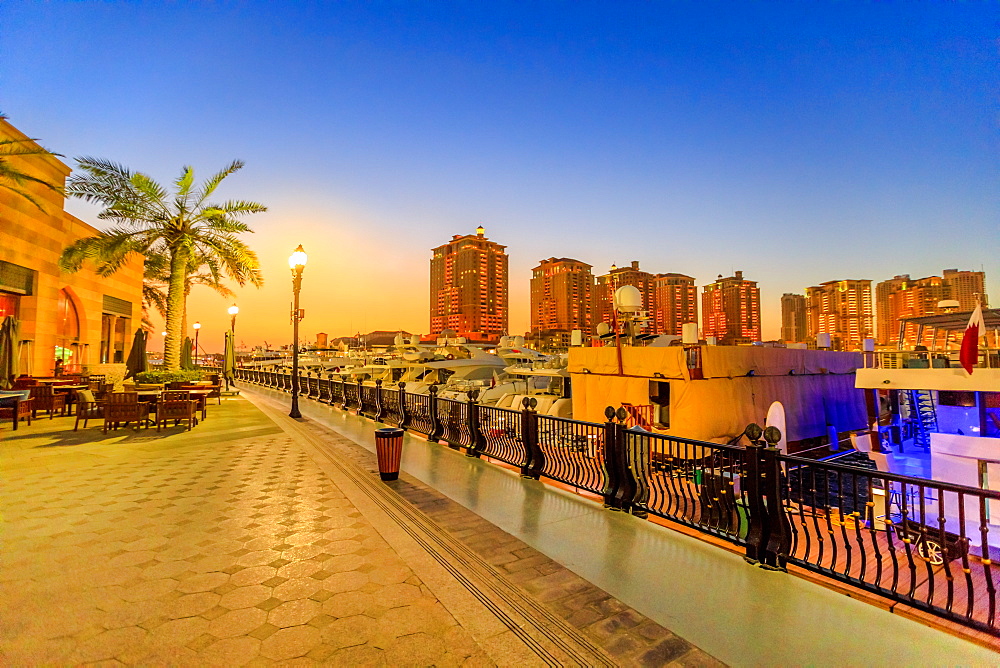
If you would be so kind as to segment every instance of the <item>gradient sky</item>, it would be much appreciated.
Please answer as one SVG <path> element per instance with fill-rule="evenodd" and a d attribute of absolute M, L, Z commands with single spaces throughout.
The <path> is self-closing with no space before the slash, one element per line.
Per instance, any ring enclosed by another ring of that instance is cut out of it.
<path fill-rule="evenodd" d="M 998 167 L 998 85 L 1000 6 L 996 3 L 431 2 L 313 3 L 28 3 L 6 0 L 0 6 L 0 108 L 16 126 L 60 154 L 109 158 L 168 182 L 188 163 L 206 176 L 238 157 L 248 164 L 219 194 L 262 201 L 271 211 L 251 219 L 267 285 L 262 290 L 240 289 L 238 338 L 248 345 L 288 343 L 290 287 L 286 256 L 301 242 L 311 257 L 303 283 L 304 337 L 378 329 L 428 331 L 429 249 L 481 224 L 510 254 L 512 332 L 527 330 L 530 269 L 542 258 L 567 255 L 591 263 L 597 274 L 635 259 L 648 271 L 689 273 L 700 286 L 737 269 L 761 288 L 764 339 L 779 336 L 781 294 L 833 279 L 939 275 L 942 268 L 985 269 L 993 301 L 1000 303 Z M 190 318 L 202 322 L 205 348 L 220 348 L 228 301 L 201 290 L 189 302 Z M 67 209 L 94 224 L 95 209 L 70 201 Z"/>

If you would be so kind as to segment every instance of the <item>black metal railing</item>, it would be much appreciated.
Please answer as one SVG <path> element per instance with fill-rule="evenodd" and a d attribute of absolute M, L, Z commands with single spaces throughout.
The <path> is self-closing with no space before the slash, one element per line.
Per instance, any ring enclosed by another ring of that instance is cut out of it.
<path fill-rule="evenodd" d="M 483 440 L 482 454 L 513 466 L 521 467 L 527 462 L 527 455 L 521 433 L 521 412 L 508 409 L 485 406 L 477 406 L 476 412 L 479 417 L 479 427 Z"/>
<path fill-rule="evenodd" d="M 358 411 L 360 414 L 370 418 L 377 418 L 379 411 L 377 393 L 378 388 L 371 386 L 363 385 L 359 383 L 357 388 L 359 400 Z"/>
<path fill-rule="evenodd" d="M 645 488 L 639 491 L 637 503 L 648 512 L 722 537 L 741 545 L 746 543 L 748 502 L 739 483 L 746 471 L 745 450 L 739 447 L 722 445 L 660 435 L 628 431 L 626 435 L 627 450 L 635 467 L 640 467 L 643 473 L 639 477 L 645 480 Z"/>
<path fill-rule="evenodd" d="M 779 454 L 783 506 L 787 521 L 787 562 L 886 597 L 992 633 L 997 633 L 997 572 L 992 566 L 1000 544 L 1000 528 L 991 523 L 990 510 L 1000 513 L 1000 492 L 881 472 L 830 462 L 818 462 Z"/>
<path fill-rule="evenodd" d="M 536 414 L 528 400 L 519 410 L 480 405 L 473 402 L 439 398 L 435 386 L 426 394 L 407 393 L 402 383 L 396 388 L 362 385 L 332 378 L 307 380 L 308 395 L 445 442 L 471 456 L 484 456 L 517 468 L 523 477 L 550 479 L 601 496 L 605 507 L 642 516 L 652 514 L 731 542 L 745 551 L 747 562 L 782 570 L 788 564 L 998 636 L 997 575 L 992 562 L 1000 553 L 1000 527 L 991 522 L 1000 516 L 1000 492 L 881 472 L 862 466 L 783 455 L 772 445 L 778 438 L 751 424 L 744 435 L 750 443 L 745 447 L 696 441 L 626 427 L 624 410 L 608 409 L 608 421 L 600 424 Z M 238 368 L 237 379 L 279 389 L 291 387 L 289 374 Z"/>
<path fill-rule="evenodd" d="M 543 455 L 541 475 L 597 494 L 603 494 L 608 486 L 608 473 L 604 462 L 606 429 L 605 425 L 549 416 L 538 416 L 538 442 Z"/>

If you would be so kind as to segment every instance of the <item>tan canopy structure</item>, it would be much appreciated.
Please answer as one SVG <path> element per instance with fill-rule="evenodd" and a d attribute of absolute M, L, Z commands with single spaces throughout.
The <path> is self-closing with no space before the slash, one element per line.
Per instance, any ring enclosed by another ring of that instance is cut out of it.
<path fill-rule="evenodd" d="M 793 441 L 827 435 L 832 427 L 839 432 L 866 428 L 867 418 L 863 392 L 855 388 L 855 370 L 863 364 L 859 353 L 739 346 L 702 346 L 686 348 L 680 346 L 659 348 L 623 347 L 620 370 L 616 348 L 571 348 L 568 368 L 572 377 L 574 418 L 602 423 L 605 407 L 628 403 L 639 406 L 651 404 L 662 383 L 669 383 L 669 424 L 662 431 L 676 436 L 722 443 L 740 434 L 749 422 L 764 424 L 770 403 L 778 400 L 785 406 L 787 439 Z"/>

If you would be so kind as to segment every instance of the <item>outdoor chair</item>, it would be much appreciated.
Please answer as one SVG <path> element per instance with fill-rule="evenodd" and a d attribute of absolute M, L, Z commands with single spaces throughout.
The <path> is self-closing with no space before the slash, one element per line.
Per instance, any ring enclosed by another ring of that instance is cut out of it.
<path fill-rule="evenodd" d="M 78 390 L 76 394 L 77 411 L 74 429 L 76 432 L 82 419 L 84 428 L 87 428 L 87 422 L 91 419 L 96 419 L 104 417 L 104 404 L 96 399 L 94 392 L 89 390 Z"/>
<path fill-rule="evenodd" d="M 50 419 L 54 418 L 54 412 L 58 410 L 64 415 L 66 411 L 66 396 L 63 394 L 56 393 L 52 387 L 47 385 L 41 385 L 31 388 L 32 399 L 34 400 L 33 413 L 36 418 L 39 410 L 46 410 Z"/>
<path fill-rule="evenodd" d="M 104 405 L 104 433 L 107 433 L 108 427 L 113 425 L 114 430 L 121 423 L 127 424 L 130 422 L 134 423 L 134 430 L 138 431 L 139 427 L 144 423 L 148 429 L 149 406 L 147 402 L 138 402 L 138 395 L 134 392 L 110 393 Z"/>
<path fill-rule="evenodd" d="M 156 417 L 157 431 L 160 431 L 161 425 L 172 419 L 177 426 L 182 420 L 186 422 L 188 430 L 197 425 L 198 420 L 196 416 L 198 401 L 191 399 L 189 392 L 168 390 L 163 392 L 160 396 L 156 408 Z"/>
<path fill-rule="evenodd" d="M 208 398 L 213 395 L 198 394 L 194 396 L 194 400 L 198 402 L 201 413 L 201 420 L 207 419 L 207 408 Z M 199 391 L 212 390 L 211 386 L 192 384 L 187 384 L 180 389 L 191 391 Z"/>
<path fill-rule="evenodd" d="M 19 423 L 23 418 L 28 424 L 30 426 L 32 418 L 33 401 L 28 390 L 11 391 L 0 392 L 0 421 L 8 417 L 12 419 L 13 424 L 13 428 L 16 432 Z"/>

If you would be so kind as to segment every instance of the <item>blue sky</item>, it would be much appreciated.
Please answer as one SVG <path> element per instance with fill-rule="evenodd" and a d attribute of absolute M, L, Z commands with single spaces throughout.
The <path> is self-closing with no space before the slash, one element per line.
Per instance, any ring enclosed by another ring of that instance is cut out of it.
<path fill-rule="evenodd" d="M 257 199 L 271 208 L 252 222 L 268 285 L 238 293 L 247 344 L 287 339 L 287 256 L 299 242 L 311 253 L 303 295 L 306 332 L 405 328 L 426 332 L 429 248 L 482 224 L 510 253 L 512 331 L 527 329 L 529 268 L 548 256 L 572 256 L 595 265 L 595 274 L 635 259 L 648 271 L 688 273 L 701 285 L 738 269 L 761 286 L 765 339 L 779 335 L 779 295 L 832 279 L 938 275 L 943 268 L 984 269 L 998 303 L 998 5 L 994 3 L 432 2 L 315 3 L 22 3 L 0 4 L 0 107 L 19 128 L 64 155 L 108 157 L 167 182 L 187 163 L 207 175 L 238 156 L 248 163 L 222 195 Z M 205 293 L 192 298 L 192 317 L 221 330 L 228 301 Z M 92 222 L 94 211 L 74 201 L 69 210 Z"/>

